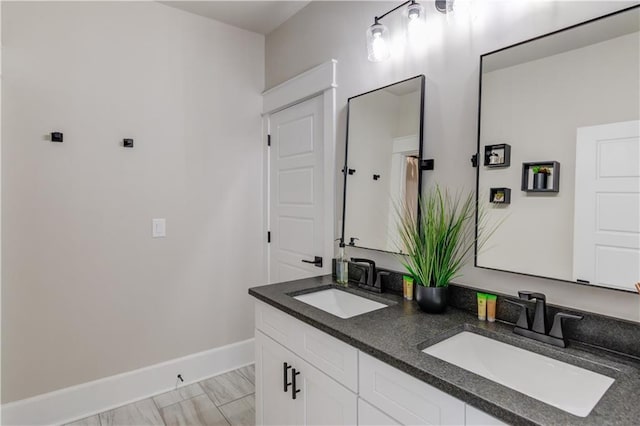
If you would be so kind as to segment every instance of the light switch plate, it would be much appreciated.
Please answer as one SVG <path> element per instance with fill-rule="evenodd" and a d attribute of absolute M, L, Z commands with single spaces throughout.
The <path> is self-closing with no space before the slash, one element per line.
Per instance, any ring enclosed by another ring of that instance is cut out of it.
<path fill-rule="evenodd" d="M 164 218 L 155 218 L 157 219 L 152 219 L 152 237 L 155 238 L 159 238 L 166 237 L 166 219 Z"/>

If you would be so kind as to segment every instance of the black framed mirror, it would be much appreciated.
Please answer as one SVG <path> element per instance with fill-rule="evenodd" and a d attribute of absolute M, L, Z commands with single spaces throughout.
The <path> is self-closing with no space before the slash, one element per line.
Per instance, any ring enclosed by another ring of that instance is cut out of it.
<path fill-rule="evenodd" d="M 425 76 L 421 75 L 348 98 L 346 152 L 345 156 L 343 206 L 342 239 L 347 245 L 394 253 L 402 252 L 397 229 L 400 212 L 405 208 L 418 212 L 418 199 L 422 186 L 422 175 L 420 164 L 422 157 L 423 145 Z"/>
<path fill-rule="evenodd" d="M 503 221 L 481 252 L 476 249 L 475 265 L 479 267 L 614 289 L 635 292 L 635 283 L 640 281 L 640 105 L 640 5 L 613 13 L 483 55 L 480 59 L 480 90 L 478 136 L 477 194 L 479 204 L 490 204 L 486 211 L 489 221 Z"/>

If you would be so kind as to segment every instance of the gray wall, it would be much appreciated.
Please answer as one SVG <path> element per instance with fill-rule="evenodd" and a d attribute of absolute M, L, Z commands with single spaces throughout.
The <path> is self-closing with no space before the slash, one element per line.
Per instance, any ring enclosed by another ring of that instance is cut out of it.
<path fill-rule="evenodd" d="M 473 21 L 459 13 L 446 17 L 436 12 L 431 3 L 426 4 L 428 33 L 423 45 L 408 49 L 384 63 L 369 63 L 366 58 L 365 31 L 375 17 L 394 7 L 398 3 L 376 2 L 313 2 L 266 37 L 266 87 L 271 87 L 331 58 L 338 59 L 337 107 L 340 112 L 338 126 L 338 164 L 343 164 L 346 111 L 346 101 L 348 97 L 419 74 L 426 74 L 425 158 L 436 158 L 435 171 L 424 174 L 429 182 L 437 182 L 448 187 L 471 189 L 475 188 L 475 171 L 470 165 L 469 158 L 476 150 L 479 55 L 487 52 L 632 5 L 634 2 L 603 2 L 476 1 L 476 15 Z M 468 266 L 459 282 L 499 292 L 514 294 L 521 289 L 539 290 L 547 294 L 550 302 L 640 322 L 640 306 L 637 295 L 598 288 L 586 288 L 571 284 L 480 269 Z M 401 270 L 398 260 L 391 255 L 369 251 L 352 250 L 349 254 L 370 257 L 383 266 Z M 397 19 L 392 17 L 387 23 L 391 32 L 399 28 Z M 338 215 L 341 210 L 341 187 L 337 191 Z"/>
<path fill-rule="evenodd" d="M 58 3 L 2 2 L 2 232 L 2 399 L 4 403 L 251 338 L 253 334 L 253 310 L 246 288 L 263 282 L 261 94 L 264 84 L 264 37 L 152 2 L 88 2 Z M 167 238 L 151 239 L 151 218 L 167 218 Z M 43 136 L 56 129 L 65 132 L 62 145 L 46 141 Z M 134 150 L 120 147 L 124 137 L 135 138 Z"/>

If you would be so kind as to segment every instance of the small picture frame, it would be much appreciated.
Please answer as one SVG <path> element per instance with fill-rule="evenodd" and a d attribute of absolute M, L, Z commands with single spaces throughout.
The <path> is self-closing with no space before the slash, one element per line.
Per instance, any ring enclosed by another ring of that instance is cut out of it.
<path fill-rule="evenodd" d="M 490 202 L 494 204 L 510 204 L 511 194 L 511 188 L 490 188 Z"/>
<path fill-rule="evenodd" d="M 496 144 L 492 145 L 486 145 L 484 151 L 484 166 L 488 168 L 502 168 L 510 166 L 510 158 L 511 148 L 509 144 Z"/>

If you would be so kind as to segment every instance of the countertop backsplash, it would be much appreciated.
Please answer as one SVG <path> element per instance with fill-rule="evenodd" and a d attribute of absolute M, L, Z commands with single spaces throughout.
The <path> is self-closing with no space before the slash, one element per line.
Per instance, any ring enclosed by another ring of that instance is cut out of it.
<path fill-rule="evenodd" d="M 547 312 L 549 325 L 553 324 L 553 318 L 558 311 L 583 316 L 581 321 L 565 321 L 563 327 L 570 341 L 587 346 L 592 346 L 611 351 L 640 360 L 640 324 L 628 321 L 555 305 L 547 299 Z M 448 305 L 474 313 L 477 311 L 477 304 L 476 293 L 485 290 L 450 283 Z M 496 293 L 498 297 L 497 301 L 496 320 L 515 325 L 520 314 L 519 307 L 500 301 L 507 299 L 521 301 L 515 296 Z M 383 291 L 396 294 L 403 295 L 403 273 L 378 267 L 376 271 L 384 271 L 390 274 L 381 276 Z M 349 262 L 349 280 L 354 283 L 358 283 L 364 268 L 356 264 Z M 334 258 L 332 272 L 335 278 L 335 260 Z M 514 292 L 527 289 L 514 287 Z"/>

